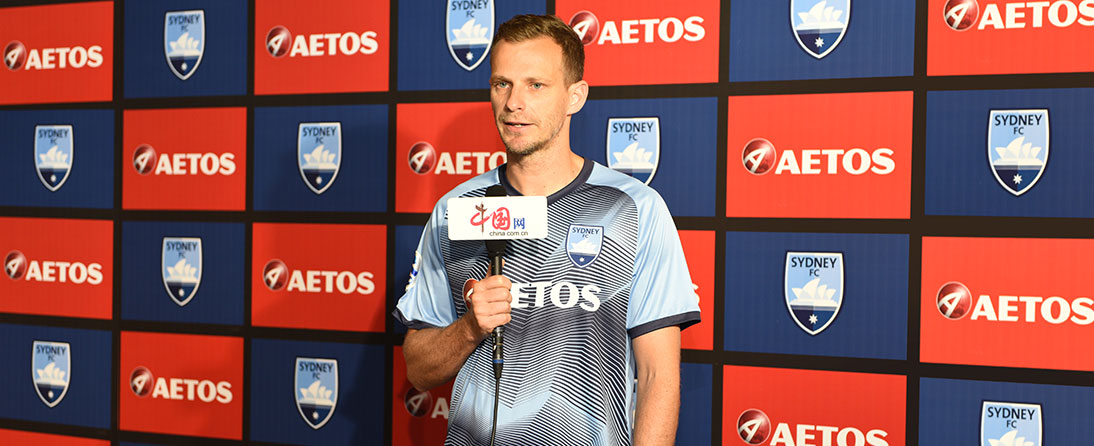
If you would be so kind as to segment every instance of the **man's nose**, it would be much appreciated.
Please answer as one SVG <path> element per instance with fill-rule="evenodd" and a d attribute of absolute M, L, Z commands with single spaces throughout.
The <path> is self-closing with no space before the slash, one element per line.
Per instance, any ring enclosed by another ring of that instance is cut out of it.
<path fill-rule="evenodd" d="M 505 103 L 507 111 L 521 111 L 524 107 L 524 95 L 521 93 L 519 88 L 512 88 L 510 91 Z"/>

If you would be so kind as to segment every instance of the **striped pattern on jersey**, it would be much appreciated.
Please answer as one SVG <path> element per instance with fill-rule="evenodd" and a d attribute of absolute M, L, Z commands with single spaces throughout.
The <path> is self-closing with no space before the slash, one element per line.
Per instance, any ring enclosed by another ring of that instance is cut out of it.
<path fill-rule="evenodd" d="M 687 326 L 699 320 L 698 305 L 676 231 L 663 201 L 653 190 L 630 177 L 588 161 L 575 181 L 548 199 L 549 236 L 542 240 L 511 240 L 506 248 L 504 273 L 513 283 L 512 321 L 505 326 L 505 366 L 501 382 L 497 445 L 630 445 L 635 369 L 631 338 L 667 325 Z M 483 241 L 449 241 L 445 206 L 449 197 L 482 197 L 489 186 L 505 182 L 504 166 L 463 183 L 439 201 L 418 245 L 422 264 L 397 306 L 393 316 L 412 328 L 444 327 L 467 313 L 462 291 L 467 280 L 485 278 L 489 264 Z M 487 338 L 474 350 L 455 379 L 449 417 L 447 445 L 488 444 L 490 435 L 494 392 L 491 338 Z M 571 224 L 604 228 L 600 252 L 592 262 L 580 267 L 567 254 L 566 243 Z"/>
<path fill-rule="evenodd" d="M 595 432 L 592 444 L 630 444 L 629 416 L 629 337 L 626 330 L 628 298 L 633 271 L 638 226 L 637 209 L 632 199 L 615 188 L 583 185 L 549 205 L 549 235 L 547 239 L 510 241 L 506 250 L 504 274 L 517 285 L 514 295 L 518 307 L 512 309 L 512 322 L 505 326 L 505 367 L 502 378 L 497 444 L 570 444 Z M 494 385 L 491 342 L 487 340 L 476 348 L 455 380 L 446 445 L 481 444 L 489 440 Z M 484 278 L 489 264 L 483 241 L 447 241 L 446 227 L 439 236 L 458 319 L 467 311 L 461 294 L 467 278 Z M 571 223 L 604 227 L 605 233 L 599 257 L 586 267 L 576 267 L 567 256 L 565 242 Z M 598 304 L 581 296 L 583 290 L 597 297 Z M 465 196 L 483 196 L 484 188 L 468 192 Z"/>

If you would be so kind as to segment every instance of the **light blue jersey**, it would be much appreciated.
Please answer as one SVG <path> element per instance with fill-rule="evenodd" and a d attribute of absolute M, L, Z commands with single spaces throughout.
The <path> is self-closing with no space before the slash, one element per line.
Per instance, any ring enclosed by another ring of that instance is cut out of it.
<path fill-rule="evenodd" d="M 505 254 L 504 274 L 513 282 L 512 322 L 505 326 L 505 366 L 501 382 L 497 440 L 498 445 L 526 445 L 575 444 L 618 445 L 631 443 L 635 368 L 630 339 L 661 328 L 678 325 L 684 328 L 699 321 L 699 309 L 677 231 L 663 199 L 652 189 L 628 176 L 587 160 L 574 182 L 547 198 L 549 235 L 546 239 L 509 241 Z M 504 165 L 461 184 L 439 201 L 418 245 L 418 268 L 394 313 L 409 328 L 445 327 L 467 312 L 462 293 L 466 281 L 486 277 L 489 259 L 483 241 L 449 241 L 445 206 L 450 197 L 480 197 L 492 185 L 502 183 L 511 195 L 520 195 L 507 183 Z M 490 435 L 494 392 L 491 342 L 488 337 L 470 356 L 455 379 L 446 445 L 487 444 Z"/>

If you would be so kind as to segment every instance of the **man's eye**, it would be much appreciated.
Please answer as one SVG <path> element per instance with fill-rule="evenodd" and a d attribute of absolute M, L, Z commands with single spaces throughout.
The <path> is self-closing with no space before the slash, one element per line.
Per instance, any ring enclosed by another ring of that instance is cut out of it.
<path fill-rule="evenodd" d="M 532 86 L 535 89 L 540 89 L 544 86 L 542 85 L 544 84 L 536 82 L 538 83 L 533 83 Z"/>
<path fill-rule="evenodd" d="M 506 88 L 510 85 L 507 82 L 499 81 L 495 83 L 495 87 L 500 88 Z"/>

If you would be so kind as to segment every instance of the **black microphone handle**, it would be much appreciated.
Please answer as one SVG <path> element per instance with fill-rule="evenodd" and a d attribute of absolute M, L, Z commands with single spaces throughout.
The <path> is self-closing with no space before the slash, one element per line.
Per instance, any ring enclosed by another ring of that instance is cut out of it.
<path fill-rule="evenodd" d="M 493 351 L 493 367 L 495 379 L 500 380 L 501 375 L 504 362 L 503 355 L 503 326 L 496 326 L 493 331 L 494 342 Z M 493 252 L 490 257 L 490 275 L 502 275 L 502 265 L 503 261 L 501 252 Z"/>

